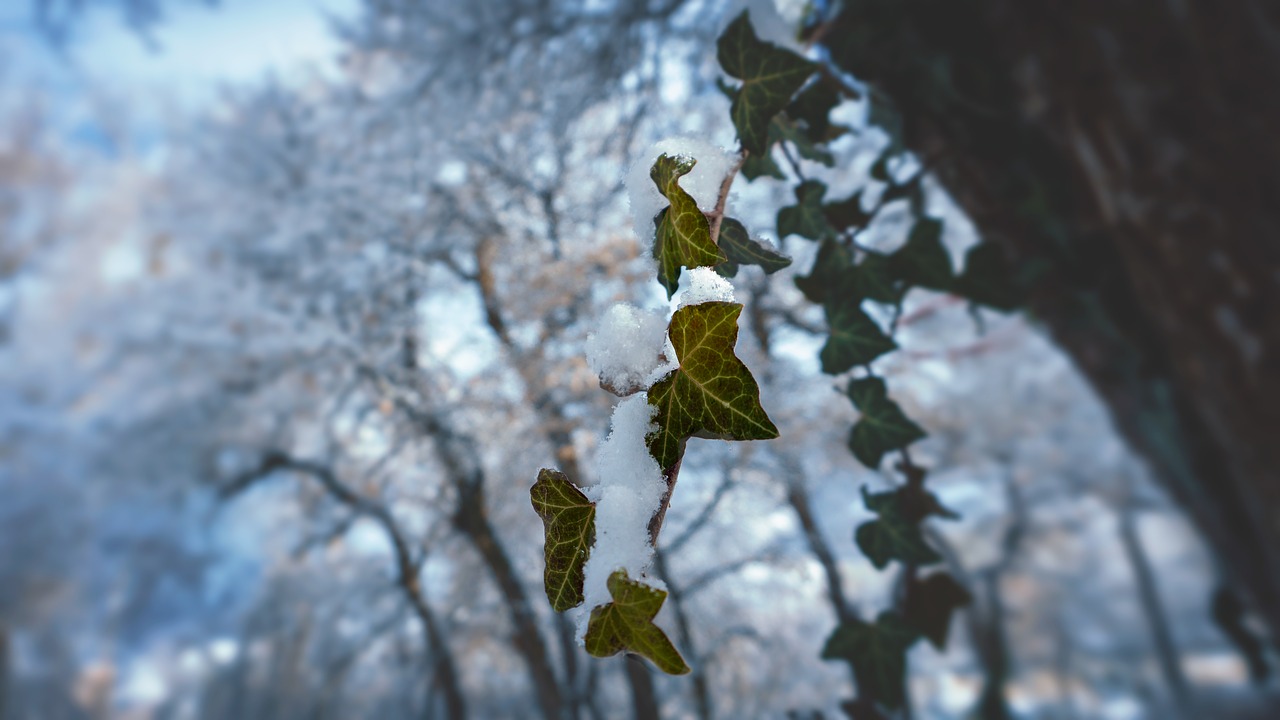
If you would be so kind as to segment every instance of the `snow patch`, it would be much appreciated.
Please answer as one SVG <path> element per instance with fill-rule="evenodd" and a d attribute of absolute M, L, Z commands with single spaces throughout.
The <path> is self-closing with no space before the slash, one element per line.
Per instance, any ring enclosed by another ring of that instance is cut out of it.
<path fill-rule="evenodd" d="M 645 436 L 657 428 L 652 421 L 657 408 L 649 404 L 647 394 L 642 392 L 623 399 L 615 407 L 611 422 L 611 431 L 597 451 L 595 462 L 598 484 L 585 490 L 589 498 L 596 503 L 596 538 L 584 571 L 584 602 L 577 611 L 577 626 L 579 638 L 585 636 L 591 610 L 612 600 L 606 585 L 608 577 L 618 569 L 625 569 L 630 578 L 654 585 L 654 581 L 643 577 L 652 560 L 653 550 L 648 538 L 648 523 L 660 506 L 666 488 L 661 469 L 645 445 Z"/>
<path fill-rule="evenodd" d="M 668 324 L 665 317 L 656 313 L 645 311 L 627 303 L 618 303 L 608 310 L 598 331 L 589 335 L 586 344 L 586 355 L 589 366 L 600 378 L 603 383 L 618 392 L 625 393 L 648 387 L 651 376 L 665 364 L 661 356 Z"/>
<path fill-rule="evenodd" d="M 724 149 L 700 139 L 681 137 L 658 141 L 645 150 L 628 172 L 626 182 L 636 235 L 647 244 L 652 242 L 655 230 L 654 217 L 669 204 L 650 177 L 650 168 L 661 154 L 692 157 L 697 162 L 690 173 L 679 179 L 679 185 L 694 198 L 700 208 L 705 212 L 714 211 L 722 181 L 736 162 L 734 157 Z"/>
<path fill-rule="evenodd" d="M 721 276 L 711 268 L 699 267 L 688 270 L 689 285 L 680 293 L 679 308 L 709 302 L 734 302 L 733 286 L 729 281 Z"/>

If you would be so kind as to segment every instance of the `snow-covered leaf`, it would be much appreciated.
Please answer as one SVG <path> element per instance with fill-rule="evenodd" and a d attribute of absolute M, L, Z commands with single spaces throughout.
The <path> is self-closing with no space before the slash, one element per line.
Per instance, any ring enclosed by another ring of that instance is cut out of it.
<path fill-rule="evenodd" d="M 679 186 L 678 180 L 692 170 L 697 161 L 691 157 L 662 154 L 655 162 L 651 169 L 650 175 L 659 190 L 669 200 L 670 206 L 664 209 L 655 217 L 656 231 L 652 253 L 659 266 L 659 280 L 670 298 L 678 288 L 681 267 L 713 267 L 727 258 L 711 240 L 709 222 L 693 198 Z"/>

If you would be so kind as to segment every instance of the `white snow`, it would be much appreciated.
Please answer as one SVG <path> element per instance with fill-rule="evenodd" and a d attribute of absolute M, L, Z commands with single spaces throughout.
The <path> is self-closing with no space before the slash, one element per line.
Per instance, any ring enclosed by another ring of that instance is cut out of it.
<path fill-rule="evenodd" d="M 798 38 L 800 18 L 804 11 L 805 3 L 801 0 L 736 0 L 729 5 L 725 17 L 724 24 L 726 25 L 740 14 L 743 9 L 748 10 L 750 19 L 756 34 L 760 39 L 791 50 L 803 55 L 805 50 Z"/>
<path fill-rule="evenodd" d="M 598 331 L 589 335 L 586 344 L 586 353 L 588 364 L 604 383 L 619 393 L 626 394 L 645 388 L 652 384 L 654 372 L 667 365 L 662 356 L 668 322 L 664 315 L 642 310 L 628 303 L 619 303 L 611 307 L 606 313 Z"/>
<path fill-rule="evenodd" d="M 653 549 L 648 538 L 648 522 L 658 509 L 665 491 L 665 484 L 661 470 L 645 444 L 644 436 L 656 428 L 651 421 L 656 408 L 648 403 L 647 393 L 638 393 L 620 401 L 613 411 L 611 432 L 598 449 L 595 460 L 598 484 L 584 490 L 596 504 L 596 539 L 585 567 L 584 593 L 586 602 L 577 610 L 578 636 L 585 636 L 591 610 L 612 600 L 606 585 L 608 577 L 619 568 L 625 569 L 630 578 L 657 585 L 644 575 L 652 561 Z"/>
<path fill-rule="evenodd" d="M 729 281 L 721 276 L 711 268 L 705 267 L 698 267 L 687 271 L 688 285 L 680 293 L 678 308 L 708 302 L 734 302 L 733 286 Z"/>
<path fill-rule="evenodd" d="M 658 141 L 643 152 L 627 174 L 626 183 L 636 233 L 646 248 L 654 236 L 653 217 L 669 203 L 651 179 L 650 170 L 655 160 L 663 154 L 693 157 L 697 162 L 690 173 L 679 179 L 680 187 L 690 194 L 704 212 L 714 211 L 722 181 L 735 162 L 733 156 L 722 148 L 696 138 L 678 137 Z"/>

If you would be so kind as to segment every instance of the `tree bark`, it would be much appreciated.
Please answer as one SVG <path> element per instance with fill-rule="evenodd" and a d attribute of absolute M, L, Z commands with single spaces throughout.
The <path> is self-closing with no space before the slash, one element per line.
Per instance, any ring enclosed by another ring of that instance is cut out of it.
<path fill-rule="evenodd" d="M 1008 0 L 869 0 L 848 5 L 822 36 L 836 62 L 892 99 L 901 114 L 907 145 L 924 157 L 985 238 L 1006 246 L 1030 291 L 1029 308 L 1076 363 L 1109 407 L 1117 427 L 1199 526 L 1230 580 L 1280 640 L 1280 443 L 1273 441 L 1280 415 L 1280 155 L 1280 6 L 1258 0 L 1137 0 L 1079 3 Z"/>

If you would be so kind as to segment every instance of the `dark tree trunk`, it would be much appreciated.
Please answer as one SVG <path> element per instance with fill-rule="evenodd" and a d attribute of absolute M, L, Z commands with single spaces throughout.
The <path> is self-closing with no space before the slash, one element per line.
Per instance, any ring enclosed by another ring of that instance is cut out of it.
<path fill-rule="evenodd" d="M 836 62 L 889 96 L 900 110 L 907 145 L 921 154 L 986 237 L 1008 249 L 1031 292 L 1029 306 L 1107 402 L 1118 428 L 1195 521 L 1219 558 L 1224 574 L 1280 639 L 1280 441 L 1280 264 L 1280 34 L 1280 5 L 1262 0 L 1135 0 L 1079 3 L 1006 0 L 863 0 L 852 4 L 822 35 Z"/>

